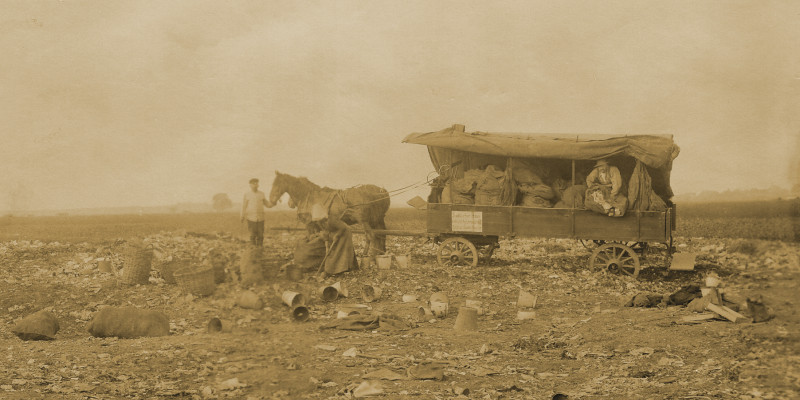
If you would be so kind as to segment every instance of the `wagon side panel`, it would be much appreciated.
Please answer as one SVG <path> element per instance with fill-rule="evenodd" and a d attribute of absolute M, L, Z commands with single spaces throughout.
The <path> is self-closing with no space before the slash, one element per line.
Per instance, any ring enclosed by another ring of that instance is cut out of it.
<path fill-rule="evenodd" d="M 572 237 L 572 210 L 566 209 L 532 208 L 530 207 L 513 207 L 513 233 L 521 237 L 527 237 L 568 238 Z"/>
<path fill-rule="evenodd" d="M 480 206 L 456 204 L 429 204 L 427 211 L 427 233 L 444 234 L 453 234 L 495 236 L 501 236 L 511 234 L 512 219 L 512 207 L 498 206 Z"/>

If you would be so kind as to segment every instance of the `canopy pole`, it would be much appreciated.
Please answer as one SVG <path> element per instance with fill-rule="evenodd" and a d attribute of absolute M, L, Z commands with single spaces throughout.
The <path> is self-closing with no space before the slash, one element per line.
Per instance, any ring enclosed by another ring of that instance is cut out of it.
<path fill-rule="evenodd" d="M 574 159 L 570 161 L 572 161 L 572 183 L 573 187 L 575 185 L 576 171 L 576 163 Z"/>

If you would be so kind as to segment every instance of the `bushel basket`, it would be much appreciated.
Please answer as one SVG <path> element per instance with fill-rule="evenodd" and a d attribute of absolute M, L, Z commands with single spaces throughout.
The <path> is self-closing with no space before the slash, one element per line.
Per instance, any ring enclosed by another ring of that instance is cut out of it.
<path fill-rule="evenodd" d="M 124 251 L 124 260 L 122 276 L 121 280 L 125 283 L 132 285 L 139 284 L 147 284 L 149 280 L 152 260 L 153 256 L 153 252 L 151 248 L 129 247 Z"/>
<path fill-rule="evenodd" d="M 186 267 L 174 272 L 173 275 L 178 286 L 185 292 L 197 296 L 207 296 L 212 294 L 215 289 L 215 277 L 213 268 L 210 266 L 204 266 L 197 269 L 190 267 Z"/>
<path fill-rule="evenodd" d="M 174 275 L 175 272 L 187 266 L 187 261 L 178 258 L 174 258 L 171 260 L 167 260 L 162 262 L 159 269 L 162 277 L 167 284 L 176 284 L 176 281 Z"/>

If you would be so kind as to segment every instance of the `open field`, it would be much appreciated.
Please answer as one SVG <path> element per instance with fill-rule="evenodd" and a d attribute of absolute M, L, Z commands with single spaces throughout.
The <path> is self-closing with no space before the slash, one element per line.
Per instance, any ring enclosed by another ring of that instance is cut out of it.
<path fill-rule="evenodd" d="M 800 320 L 797 287 L 800 282 L 800 242 L 728 238 L 743 221 L 791 220 L 780 215 L 728 217 L 727 224 L 715 225 L 683 208 L 687 220 L 707 224 L 703 227 L 681 224 L 676 247 L 700 253 L 695 271 L 668 273 L 659 265 L 643 270 L 639 279 L 586 269 L 589 251 L 575 241 L 546 239 L 504 240 L 490 261 L 475 268 L 442 268 L 435 263 L 435 245 L 423 238 L 389 237 L 388 248 L 392 254 L 411 254 L 411 266 L 382 271 L 373 265 L 335 277 L 350 290 L 350 297 L 324 303 L 317 295 L 318 288 L 335 280 L 320 281 L 310 272 L 300 282 L 287 279 L 279 268 L 289 259 L 300 233 L 272 231 L 264 243 L 271 260 L 264 268 L 265 281 L 249 288 L 265 301 L 263 310 L 249 310 L 234 305 L 238 295 L 244 288 L 237 279 L 246 233 L 236 214 L 10 218 L 0 219 L 0 311 L 0 346 L 5 350 L 0 368 L 0 399 L 178 399 L 352 399 L 354 388 L 365 381 L 377 381 L 383 390 L 375 398 L 398 399 L 550 399 L 559 392 L 573 399 L 800 399 Z M 213 247 L 228 257 L 226 279 L 211 296 L 196 298 L 161 280 L 156 260 L 149 284 L 130 286 L 120 281 L 122 239 L 144 238 L 161 248 L 157 259 L 179 251 L 192 252 L 199 264 Z M 702 285 L 706 274 L 719 274 L 726 292 L 741 297 L 761 295 L 776 317 L 768 322 L 737 324 L 716 319 L 692 325 L 679 322 L 693 313 L 680 306 L 645 308 L 623 307 L 624 303 L 638 293 L 669 294 L 688 284 Z M 170 336 L 134 339 L 95 339 L 86 332 L 88 321 L 102 307 L 127 305 L 166 312 L 170 320 Z M 345 330 L 325 327 L 337 322 L 337 311 L 347 304 L 362 303 L 361 288 L 365 283 L 383 288 L 382 298 L 370 305 L 372 313 L 397 316 L 406 329 Z M 53 312 L 62 326 L 54 341 L 22 342 L 10 329 L 21 318 L 43 308 Z M 481 301 L 485 310 L 474 332 L 458 332 L 453 329 L 459 308 L 468 299 Z M 292 322 L 279 294 L 286 289 L 306 294 L 312 318 L 306 322 Z M 417 308 L 437 291 L 449 295 L 451 308 L 447 317 L 418 320 Z M 424 213 L 410 209 L 391 209 L 387 219 L 389 229 L 424 229 Z M 517 320 L 515 303 L 521 288 L 539 296 L 533 320 Z M 406 371 L 419 365 L 436 366 L 443 374 L 443 380 L 409 379 Z M 295 226 L 293 212 L 269 213 L 269 226 Z M 222 318 L 232 331 L 215 334 L 206 333 L 206 325 L 213 316 Z M 99 272 L 96 259 L 109 253 L 117 273 Z M 366 374 L 389 371 L 399 380 L 369 379 Z M 403 294 L 417 295 L 418 302 L 403 302 Z M 759 235 L 787 235 L 768 230 Z M 360 234 L 356 236 L 358 250 L 363 246 Z"/>
<path fill-rule="evenodd" d="M 81 216 L 17 217 L 0 217 L 0 241 L 16 240 L 66 241 L 76 243 L 84 241 L 95 242 L 112 241 L 118 238 L 128 238 L 168 231 L 183 230 L 202 233 L 227 232 L 235 236 L 246 235 L 246 225 L 239 222 L 238 213 L 228 212 L 224 213 L 203 213 Z M 715 238 L 741 238 L 792 241 L 800 239 L 800 199 L 757 202 L 705 203 L 691 203 L 679 206 L 677 236 Z M 386 221 L 388 229 L 402 229 L 425 230 L 425 212 L 407 207 L 390 209 Z M 299 227 L 294 211 L 267 211 L 266 227 Z"/>

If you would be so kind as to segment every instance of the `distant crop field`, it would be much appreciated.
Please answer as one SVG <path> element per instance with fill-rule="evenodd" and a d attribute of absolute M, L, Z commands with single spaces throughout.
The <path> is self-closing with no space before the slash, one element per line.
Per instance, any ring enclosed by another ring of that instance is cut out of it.
<path fill-rule="evenodd" d="M 33 240 L 71 242 L 107 242 L 122 238 L 140 237 L 165 231 L 185 230 L 189 232 L 206 233 L 225 232 L 240 236 L 247 236 L 246 224 L 240 223 L 238 213 L 199 213 L 130 215 L 23 217 L 0 217 L 0 241 L 17 240 Z M 676 236 L 715 238 L 741 238 L 792 241 L 800 240 L 800 201 L 794 199 L 763 202 L 713 203 L 690 203 L 678 206 L 678 220 Z M 386 214 L 387 229 L 406 230 L 424 230 L 426 222 L 425 212 L 410 208 L 393 208 Z M 300 228 L 293 210 L 267 212 L 266 229 L 281 227 Z"/>

